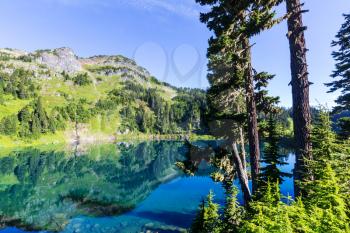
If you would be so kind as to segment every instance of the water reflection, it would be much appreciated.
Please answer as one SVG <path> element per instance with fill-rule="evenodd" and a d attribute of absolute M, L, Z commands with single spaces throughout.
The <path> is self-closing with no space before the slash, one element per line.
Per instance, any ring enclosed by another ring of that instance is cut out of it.
<path fill-rule="evenodd" d="M 27 230 L 37 230 L 58 231 L 62 233 L 106 233 L 157 232 L 182 232 L 189 227 L 194 217 L 199 203 L 212 189 L 216 195 L 214 200 L 222 205 L 225 200 L 224 191 L 220 183 L 215 183 L 207 176 L 214 170 L 207 162 L 211 160 L 214 150 L 221 143 L 216 141 L 194 142 L 191 147 L 182 142 L 170 141 L 160 142 L 122 143 L 114 145 L 95 146 L 81 150 L 77 153 L 71 152 L 53 151 L 49 152 L 35 149 L 13 153 L 0 159 L 0 228 L 8 226 L 14 226 Z M 283 153 L 288 164 L 281 169 L 286 172 L 291 172 L 295 160 L 287 148 Z M 293 190 L 293 179 L 287 179 L 281 186 L 282 193 L 286 195 L 291 194 Z M 182 161 L 195 176 L 185 176 L 174 164 L 178 161 Z M 6 228 L 3 232 L 9 233 L 22 232 L 12 228 Z"/>
<path fill-rule="evenodd" d="M 180 171 L 174 167 L 175 162 L 182 159 L 185 149 L 182 142 L 144 142 L 137 144 L 129 144 L 123 143 L 116 145 L 108 145 L 104 147 L 93 147 L 82 155 L 76 156 L 70 153 L 53 151 L 49 152 L 35 149 L 12 153 L 8 156 L 0 159 L 0 225 L 14 226 L 29 230 L 39 230 L 62 231 L 72 218 L 82 215 L 91 217 L 111 215 L 117 215 L 129 211 L 142 201 L 160 184 L 168 180 L 181 175 Z"/>
<path fill-rule="evenodd" d="M 220 172 L 220 168 L 216 166 L 215 161 L 216 159 L 220 159 L 228 153 L 224 150 L 227 142 L 222 140 L 220 141 L 202 141 L 192 142 L 186 141 L 185 144 L 188 149 L 185 155 L 185 159 L 177 163 L 178 167 L 187 174 L 199 176 L 200 174 L 206 175 L 210 174 L 215 171 Z M 294 198 L 293 179 L 292 175 L 294 167 L 295 161 L 295 156 L 293 152 L 293 146 L 290 140 L 284 139 L 279 142 L 279 157 L 285 164 L 277 166 L 278 168 L 285 176 L 282 183 L 280 185 L 281 191 L 283 195 L 283 200 L 290 197 Z M 260 149 L 262 158 L 264 155 L 264 148 L 265 142 L 261 142 L 261 147 Z M 235 185 L 240 189 L 238 179 L 235 173 L 234 181 L 235 179 Z M 230 188 L 233 183 L 229 182 L 226 188 Z M 262 162 L 261 161 L 260 166 L 263 167 L 267 165 Z M 238 200 L 242 203 L 241 197 L 239 195 Z M 246 163 L 249 164 L 248 156 Z M 249 180 L 249 184 L 251 187 L 251 180 Z M 219 161 L 221 166 L 223 161 Z M 226 186 L 225 182 L 223 182 L 223 186 Z M 247 170 L 251 169 L 248 166 Z M 229 180 L 231 181 L 231 176 Z"/>

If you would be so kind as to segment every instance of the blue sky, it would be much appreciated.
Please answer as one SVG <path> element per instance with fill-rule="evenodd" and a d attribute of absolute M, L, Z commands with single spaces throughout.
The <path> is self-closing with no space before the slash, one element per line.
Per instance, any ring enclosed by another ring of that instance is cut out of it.
<path fill-rule="evenodd" d="M 9 47 L 32 51 L 38 49 L 53 48 L 66 46 L 72 48 L 78 56 L 83 57 L 102 54 L 110 55 L 115 54 L 121 54 L 134 59 L 141 65 L 145 67 L 157 78 L 177 86 L 184 86 L 206 88 L 208 84 L 206 80 L 206 56 L 207 40 L 211 34 L 204 25 L 199 22 L 198 15 L 201 8 L 191 0 L 29 0 L 0 0 L 0 26 L 1 30 L 0 47 Z M 311 101 L 312 105 L 323 104 L 333 105 L 336 94 L 326 94 L 327 89 L 322 84 L 330 81 L 329 76 L 334 66 L 331 56 L 332 49 L 330 44 L 343 21 L 342 13 L 350 13 L 350 0 L 305 0 L 307 9 L 311 11 L 303 16 L 308 29 L 306 33 L 307 45 L 310 50 L 308 57 L 310 73 L 310 79 L 314 84 L 311 88 Z M 256 44 L 253 48 L 253 59 L 254 67 L 259 71 L 267 71 L 277 75 L 269 87 L 271 94 L 281 96 L 281 105 L 291 106 L 291 97 L 289 83 L 290 79 L 289 56 L 288 42 L 285 35 L 287 30 L 285 21 L 279 25 L 253 39 Z M 286 6 L 282 5 L 277 11 L 284 12 Z"/>

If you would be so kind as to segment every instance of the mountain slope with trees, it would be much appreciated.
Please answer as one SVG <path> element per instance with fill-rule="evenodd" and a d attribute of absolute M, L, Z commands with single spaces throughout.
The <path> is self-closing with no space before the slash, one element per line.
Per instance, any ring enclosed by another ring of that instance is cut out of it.
<path fill-rule="evenodd" d="M 101 139 L 111 139 L 132 134 L 153 135 L 167 135 L 172 134 L 181 135 L 199 132 L 203 125 L 203 118 L 207 107 L 206 103 L 205 92 L 199 89 L 177 88 L 162 82 L 151 76 L 147 70 L 137 65 L 133 60 L 120 56 L 96 56 L 88 58 L 78 58 L 69 47 L 50 50 L 39 50 L 32 53 L 10 49 L 0 49 L 0 133 L 3 146 L 8 142 L 13 145 L 24 142 L 30 145 L 33 141 L 52 142 L 67 139 L 74 141 Z"/>

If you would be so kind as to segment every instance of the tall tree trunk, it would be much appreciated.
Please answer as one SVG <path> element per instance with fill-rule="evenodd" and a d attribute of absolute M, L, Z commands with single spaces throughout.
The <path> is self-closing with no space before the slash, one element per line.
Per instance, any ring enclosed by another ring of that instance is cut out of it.
<path fill-rule="evenodd" d="M 312 160 L 312 155 L 311 151 L 312 147 L 310 137 L 311 118 L 309 100 L 309 89 L 308 72 L 306 56 L 307 48 L 306 50 L 304 32 L 307 28 L 303 26 L 302 15 L 302 5 L 300 4 L 300 0 L 286 0 L 287 11 L 290 16 L 288 19 L 288 33 L 287 35 L 289 40 L 291 59 L 291 70 L 292 80 L 291 80 L 293 100 L 293 111 L 294 131 L 294 135 L 296 146 L 296 160 L 294 172 L 294 179 L 295 195 L 301 195 L 302 191 L 299 186 L 299 182 L 308 179 L 312 179 L 312 175 L 307 171 L 306 162 L 308 160 Z"/>
<path fill-rule="evenodd" d="M 257 114 L 255 98 L 254 91 L 254 79 L 252 70 L 251 59 L 251 51 L 248 37 L 243 40 L 243 45 L 245 62 L 244 66 L 245 70 L 244 76 L 245 74 L 246 103 L 248 123 L 248 135 L 250 158 L 251 167 L 252 185 L 252 189 L 253 195 L 258 187 L 259 164 L 260 160 L 260 155 L 259 138 L 258 131 Z"/>
<path fill-rule="evenodd" d="M 232 158 L 235 165 L 236 170 L 239 181 L 241 185 L 241 188 L 242 190 L 245 203 L 245 205 L 249 205 L 248 204 L 251 200 L 251 194 L 249 186 L 248 177 L 247 173 L 243 166 L 243 162 L 242 161 L 237 147 L 237 143 L 233 141 L 232 146 Z"/>
<path fill-rule="evenodd" d="M 242 162 L 242 164 L 245 171 L 247 169 L 246 162 L 246 158 L 245 141 L 243 127 L 239 127 L 239 135 L 240 141 L 239 139 L 240 149 L 241 153 L 240 154 Z M 242 114 L 240 106 L 238 106 L 237 108 L 237 112 L 240 114 L 241 112 Z"/>
<path fill-rule="evenodd" d="M 242 164 L 245 171 L 246 169 L 246 157 L 245 144 L 244 135 L 243 128 L 241 127 L 239 127 L 240 141 L 240 147 L 241 151 L 240 156 L 241 156 Z"/>

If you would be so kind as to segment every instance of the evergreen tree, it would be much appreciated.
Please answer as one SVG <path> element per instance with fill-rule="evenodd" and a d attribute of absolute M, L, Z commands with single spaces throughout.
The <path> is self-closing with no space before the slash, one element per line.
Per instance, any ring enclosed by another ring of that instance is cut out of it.
<path fill-rule="evenodd" d="M 66 126 L 66 123 L 64 118 L 61 114 L 59 110 L 55 109 L 53 109 L 51 113 L 51 115 L 49 119 L 50 123 L 51 126 L 50 127 L 52 132 L 53 127 L 56 130 L 64 130 Z"/>
<path fill-rule="evenodd" d="M 209 233 L 216 233 L 220 232 L 220 224 L 221 224 L 219 212 L 219 205 L 215 203 L 214 202 L 214 195 L 212 191 L 211 190 L 207 198 L 207 205 L 204 212 L 204 231 Z"/>
<path fill-rule="evenodd" d="M 350 158 L 346 145 L 340 144 L 337 140 L 335 133 L 332 130 L 332 122 L 330 119 L 329 113 L 326 109 L 321 109 L 312 131 L 313 132 L 312 137 L 314 160 L 308 162 L 309 169 L 314 173 L 314 180 L 311 180 L 304 182 L 305 189 L 313 195 L 319 193 L 318 186 L 318 182 L 329 182 L 327 181 L 322 181 L 326 179 L 324 176 L 327 172 L 332 174 L 328 174 L 328 176 L 333 176 L 333 173 L 336 175 L 337 183 L 329 186 L 335 186 L 329 188 L 334 188 L 339 185 L 341 195 L 348 200 L 350 200 L 349 194 L 350 190 L 349 184 L 350 178 L 349 164 Z M 325 171 L 325 167 L 329 165 L 332 171 Z M 309 199 L 317 199 L 317 197 L 305 196 Z"/>
<path fill-rule="evenodd" d="M 48 128 L 51 133 L 55 133 L 56 129 L 57 125 L 56 127 L 57 122 L 56 124 L 56 119 L 54 117 L 50 117 L 49 119 L 48 117 L 49 124 Z"/>
<path fill-rule="evenodd" d="M 75 120 L 79 123 L 87 123 L 88 121 L 91 117 L 93 115 L 90 110 L 88 106 L 87 105 L 87 100 L 83 98 L 80 98 L 75 104 L 75 114 L 76 118 Z"/>
<path fill-rule="evenodd" d="M 1 120 L 0 125 L 0 132 L 7 135 L 15 135 L 17 131 L 17 125 L 18 121 L 16 115 L 11 115 L 6 117 L 5 117 Z"/>
<path fill-rule="evenodd" d="M 25 137 L 29 137 L 31 135 L 31 131 L 30 126 L 32 120 L 31 109 L 29 105 L 20 110 L 20 111 L 17 116 L 20 123 L 19 134 L 19 136 L 25 138 Z"/>
<path fill-rule="evenodd" d="M 34 83 L 32 80 L 33 73 L 31 71 L 25 70 L 22 68 L 16 68 L 11 75 L 5 74 L 4 73 L 0 74 L 0 78 L 1 88 L 4 93 L 13 95 L 15 98 L 26 99 L 32 97 L 34 97 L 38 88 Z"/>
<path fill-rule="evenodd" d="M 309 213 L 306 208 L 303 202 L 301 197 L 297 197 L 295 201 L 293 201 L 289 207 L 287 209 L 289 218 L 291 219 L 293 230 L 293 232 L 314 232 L 314 229 L 312 225 L 316 222 L 310 220 L 313 219 L 309 215 Z"/>
<path fill-rule="evenodd" d="M 287 173 L 281 172 L 278 166 L 286 165 L 287 163 L 283 161 L 279 152 L 279 137 L 277 130 L 276 121 L 272 115 L 271 115 L 268 121 L 268 136 L 266 140 L 267 142 L 261 162 L 265 164 L 265 166 L 261 168 L 260 181 L 260 189 L 265 189 L 268 182 L 275 183 L 280 183 L 284 182 L 283 177 L 290 176 L 291 175 Z"/>
<path fill-rule="evenodd" d="M 152 111 L 149 110 L 148 107 L 144 106 L 141 105 L 140 108 L 137 113 L 136 120 L 138 124 L 139 128 L 140 131 L 146 133 L 150 133 L 153 131 L 155 123 L 155 118 Z"/>
<path fill-rule="evenodd" d="M 318 117 L 315 119 L 315 123 L 313 124 L 312 135 L 312 142 L 314 147 L 313 152 L 315 154 L 315 158 L 310 162 L 323 163 L 322 166 L 332 161 L 334 161 L 336 153 L 340 151 L 340 147 L 337 142 L 335 133 L 332 130 L 332 122 L 330 118 L 329 113 L 326 109 L 322 108 L 319 111 Z"/>
<path fill-rule="evenodd" d="M 162 121 L 161 125 L 162 133 L 170 133 L 170 107 L 169 103 L 165 103 L 163 112 Z"/>
<path fill-rule="evenodd" d="M 27 106 L 25 107 L 21 110 L 20 110 L 18 114 L 18 118 L 21 123 L 30 122 L 31 119 L 30 106 Z"/>
<path fill-rule="evenodd" d="M 250 209 L 241 226 L 238 232 L 247 233 L 268 233 L 272 232 L 281 233 L 294 233 L 292 226 L 293 224 L 289 216 L 289 207 L 285 204 L 280 201 L 281 197 L 278 183 L 273 184 L 273 183 L 268 182 L 265 192 L 263 194 L 262 198 L 257 201 L 252 201 L 250 205 Z"/>
<path fill-rule="evenodd" d="M 19 132 L 19 136 L 23 138 L 30 137 L 32 133 L 30 129 L 30 124 L 28 122 L 24 122 L 20 124 Z"/>
<path fill-rule="evenodd" d="M 38 138 L 42 132 L 42 130 L 40 120 L 36 114 L 33 115 L 33 116 L 31 128 L 31 131 L 34 138 Z"/>
<path fill-rule="evenodd" d="M 200 205 L 195 218 L 192 223 L 190 231 L 190 233 L 205 233 L 204 228 L 204 216 L 206 205 L 205 207 L 205 202 L 203 199 Z"/>
<path fill-rule="evenodd" d="M 238 191 L 237 188 L 233 187 L 229 193 L 227 193 L 225 209 L 224 210 L 222 224 L 223 222 L 222 232 L 225 233 L 234 233 L 238 232 L 238 230 L 242 221 L 243 216 L 244 212 L 244 208 L 238 203 L 237 198 Z"/>
<path fill-rule="evenodd" d="M 304 202 L 299 196 L 294 203 L 294 201 L 288 205 L 280 201 L 280 194 L 278 182 L 274 186 L 269 182 L 262 198 L 251 202 L 250 208 L 242 222 L 238 232 L 247 233 L 263 232 L 266 233 L 274 232 L 279 233 L 286 233 L 308 232 L 312 233 L 345 232 L 349 232 L 349 220 L 346 214 L 345 202 L 339 193 L 339 185 L 334 172 L 328 164 L 323 169 L 322 176 L 317 179 L 314 183 L 316 191 L 312 193 L 312 198 L 303 198 Z"/>
<path fill-rule="evenodd" d="M 208 28 L 214 32 L 214 36 L 209 41 L 208 57 L 211 62 L 209 69 L 212 73 L 207 76 L 212 86 L 215 85 L 210 92 L 214 93 L 223 92 L 228 92 L 228 97 L 230 94 L 230 89 L 234 88 L 238 89 L 241 88 L 245 90 L 246 102 L 246 119 L 248 127 L 248 134 L 251 165 L 251 171 L 253 187 L 253 191 L 257 189 L 260 154 L 257 117 L 256 97 L 254 91 L 254 74 L 251 62 L 251 56 L 249 39 L 262 31 L 271 27 L 275 24 L 281 21 L 281 19 L 275 19 L 275 14 L 272 9 L 283 1 L 278 0 L 256 1 L 246 1 L 242 0 L 232 3 L 232 1 L 208 0 L 196 0 L 202 5 L 207 5 L 211 7 L 211 11 L 201 14 L 201 21 L 207 24 Z"/>
<path fill-rule="evenodd" d="M 350 138 L 350 117 L 343 117 L 338 120 L 338 125 L 340 128 L 340 130 L 339 135 L 341 139 L 345 140 L 349 140 Z"/>
<path fill-rule="evenodd" d="M 350 232 L 349 223 L 349 218 L 347 215 L 346 203 L 343 197 L 340 192 L 339 181 L 335 173 L 330 164 L 324 164 L 324 167 L 319 169 L 316 174 L 317 178 L 311 182 L 312 192 L 308 192 L 308 196 L 306 200 L 305 198 L 306 205 L 309 209 L 311 218 L 312 219 L 314 232 Z"/>
<path fill-rule="evenodd" d="M 336 65 L 335 69 L 332 74 L 332 78 L 336 79 L 335 81 L 325 84 L 330 88 L 330 92 L 334 92 L 338 90 L 341 90 L 341 95 L 337 98 L 336 103 L 338 104 L 335 109 L 336 111 L 349 110 L 350 108 L 350 35 L 349 37 L 350 29 L 350 14 L 344 14 L 345 21 L 341 27 L 340 31 L 336 34 L 336 40 L 332 42 L 332 46 L 338 48 L 338 51 L 335 51 L 331 54 L 336 61 Z"/>
<path fill-rule="evenodd" d="M 191 228 L 190 232 L 193 233 L 220 233 L 221 229 L 221 222 L 219 212 L 219 205 L 215 203 L 214 204 L 213 198 L 214 196 L 212 191 L 210 191 L 209 196 L 208 194 L 206 202 L 202 202 L 196 217 Z"/>
<path fill-rule="evenodd" d="M 5 102 L 5 95 L 2 85 L 1 87 L 1 82 L 0 84 L 0 105 L 3 105 Z"/>
<path fill-rule="evenodd" d="M 73 76 L 73 81 L 75 85 L 81 86 L 85 86 L 91 84 L 92 82 L 89 77 L 87 73 L 83 73 L 85 74 L 79 74 L 74 77 Z"/>
<path fill-rule="evenodd" d="M 34 118 L 38 118 L 35 120 L 39 120 L 40 127 L 38 127 L 38 129 L 40 128 L 41 133 L 45 133 L 48 131 L 49 127 L 49 120 L 46 112 L 44 109 L 42 102 L 42 98 L 40 96 L 36 101 L 35 106 L 34 113 L 33 113 L 35 117 Z M 33 120 L 33 125 L 34 123 L 34 119 Z"/>
<path fill-rule="evenodd" d="M 26 99 L 28 96 L 27 91 L 23 83 L 24 82 L 20 82 L 18 86 L 17 94 L 18 98 L 22 99 Z"/>
<path fill-rule="evenodd" d="M 296 160 L 294 172 L 295 193 L 300 196 L 302 191 L 298 185 L 302 180 L 311 178 L 312 176 L 308 170 L 307 172 L 306 160 L 312 160 L 311 133 L 311 116 L 309 100 L 309 89 L 310 83 L 308 79 L 308 72 L 306 56 L 307 51 L 306 46 L 304 32 L 306 28 L 303 24 L 302 15 L 305 11 L 302 10 L 302 5 L 299 0 L 287 0 L 286 3 L 288 16 L 288 32 L 287 34 L 289 41 L 291 64 L 291 73 L 292 79 L 290 83 L 292 87 L 293 105 L 294 138 L 296 145 Z"/>

